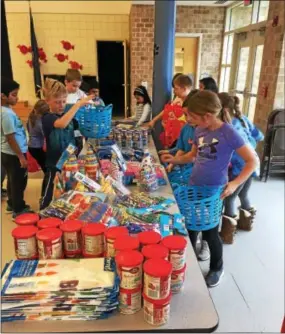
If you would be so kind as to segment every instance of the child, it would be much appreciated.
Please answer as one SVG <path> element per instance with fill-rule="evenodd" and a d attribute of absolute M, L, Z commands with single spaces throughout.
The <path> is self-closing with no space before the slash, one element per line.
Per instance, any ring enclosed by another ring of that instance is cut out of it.
<path fill-rule="evenodd" d="M 194 162 L 192 173 L 190 179 L 190 184 L 198 186 L 225 186 L 221 199 L 223 199 L 230 195 L 243 183 L 244 183 L 253 172 L 256 166 L 256 161 L 255 156 L 251 149 L 246 145 L 242 137 L 229 124 L 225 123 L 218 118 L 222 107 L 218 97 L 215 93 L 208 91 L 201 91 L 188 100 L 187 110 L 187 117 L 189 122 L 196 124 L 195 137 L 191 152 L 186 154 L 181 157 L 173 157 L 169 155 L 164 160 L 173 164 L 182 164 Z M 210 270 L 206 278 L 206 282 L 209 287 L 213 287 L 218 285 L 224 273 L 223 266 L 223 249 L 222 242 L 219 235 L 219 224 L 216 227 L 203 232 L 204 236 L 208 243 L 210 250 Z M 245 163 L 244 167 L 238 177 L 228 183 L 228 167 L 232 154 L 235 151 L 244 159 Z M 198 232 L 189 230 L 189 235 L 194 248 L 196 245 Z"/>
<path fill-rule="evenodd" d="M 42 117 L 45 113 L 49 112 L 49 107 L 47 103 L 43 100 L 39 100 L 35 105 L 29 116 L 27 124 L 27 128 L 29 133 L 29 139 L 28 144 L 29 152 L 31 155 L 37 162 L 41 168 L 44 173 L 46 172 L 45 161 L 46 157 L 46 153 L 43 149 L 44 143 L 44 135 L 42 127 Z"/>
<path fill-rule="evenodd" d="M 65 84 L 67 91 L 68 95 L 66 101 L 66 103 L 70 104 L 74 104 L 79 100 L 84 98 L 87 96 L 81 89 L 80 91 L 80 87 L 82 83 L 82 77 L 80 71 L 75 69 L 68 69 L 66 73 L 65 80 Z"/>
<path fill-rule="evenodd" d="M 208 78 L 204 78 L 199 81 L 199 88 L 201 91 L 204 90 L 209 90 L 217 94 L 218 92 L 218 87 L 215 80 L 211 77 L 206 77 Z"/>
<path fill-rule="evenodd" d="M 93 100 L 95 104 L 95 105 L 100 106 L 105 106 L 105 105 L 104 101 L 100 97 L 100 93 L 99 86 L 98 82 L 94 82 L 96 83 L 93 83 L 91 87 L 89 87 L 89 93 L 90 95 L 94 95 L 96 97 Z"/>
<path fill-rule="evenodd" d="M 27 162 L 26 155 L 28 148 L 26 134 L 22 122 L 12 109 L 11 106 L 17 105 L 18 97 L 18 93 L 20 85 L 12 79 L 1 77 L 1 162 L 6 171 L 8 180 L 7 185 L 7 191 L 8 195 L 7 208 L 7 213 L 13 213 L 13 218 L 16 218 L 20 214 L 30 211 L 30 207 L 25 204 L 24 197 L 24 193 L 26 188 L 28 175 L 27 170 Z"/>
<path fill-rule="evenodd" d="M 144 123 L 149 121 L 151 113 L 151 101 L 148 93 L 145 87 L 143 86 L 138 86 L 134 91 L 134 96 L 137 102 L 135 110 L 135 115 L 131 118 L 135 120 L 137 122 L 136 126 L 140 126 Z"/>
<path fill-rule="evenodd" d="M 57 172 L 56 165 L 61 155 L 70 143 L 75 145 L 75 139 L 73 118 L 79 108 L 87 104 L 89 100 L 95 96 L 89 96 L 77 101 L 65 114 L 64 112 L 67 96 L 67 90 L 65 86 L 58 81 L 51 79 L 46 79 L 43 92 L 44 94 L 45 100 L 49 106 L 49 112 L 43 115 L 42 120 L 43 131 L 45 136 L 47 149 L 46 154 L 46 165 L 47 171 L 44 178 L 43 185 L 44 192 L 41 201 L 41 209 L 46 208 L 51 202 L 53 194 L 53 183 L 56 172 Z"/>
<path fill-rule="evenodd" d="M 249 192 L 254 174 L 252 174 L 247 180 L 236 189 L 236 191 L 225 199 L 225 208 L 222 223 L 221 237 L 225 243 L 233 243 L 236 228 L 248 231 L 252 230 L 252 225 L 256 212 L 256 211 L 251 205 L 248 193 Z M 221 113 L 221 117 L 224 122 L 231 123 L 238 133 L 243 137 L 244 141 L 254 149 L 256 148 L 256 142 L 264 139 L 263 135 L 246 116 L 242 115 L 240 108 L 240 105 L 238 97 L 233 97 L 226 93 L 218 94 L 223 108 Z M 231 161 L 231 166 L 229 172 L 229 180 L 231 181 L 239 176 L 245 164 L 244 160 L 234 151 Z M 238 196 L 241 203 L 239 219 L 237 217 L 235 207 L 235 201 Z"/>

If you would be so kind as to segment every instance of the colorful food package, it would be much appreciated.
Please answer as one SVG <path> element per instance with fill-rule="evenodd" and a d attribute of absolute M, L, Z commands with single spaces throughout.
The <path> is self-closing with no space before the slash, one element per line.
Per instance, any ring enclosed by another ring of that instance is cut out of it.
<path fill-rule="evenodd" d="M 97 181 L 98 177 L 99 163 L 94 150 L 93 149 L 91 145 L 88 145 L 88 148 L 85 157 L 85 170 L 86 176 L 87 176 L 92 180 Z"/>
<path fill-rule="evenodd" d="M 145 157 L 142 162 L 142 167 L 140 171 L 139 179 L 139 183 L 141 188 L 143 191 L 152 192 L 157 190 L 158 188 L 158 183 L 155 168 L 152 163 L 151 158 L 148 152 L 147 152 Z"/>
<path fill-rule="evenodd" d="M 114 153 L 112 155 L 111 164 L 109 168 L 109 174 L 112 178 L 120 183 L 124 182 L 123 181 L 123 173 L 118 163 L 117 157 L 116 157 Z"/>
<path fill-rule="evenodd" d="M 76 146 L 69 144 L 68 146 L 62 154 L 60 158 L 57 163 L 56 167 L 58 170 L 62 170 L 65 163 L 68 159 L 69 159 L 70 155 L 75 154 L 76 150 Z"/>
<path fill-rule="evenodd" d="M 63 178 L 62 180 L 62 176 L 58 171 L 55 176 L 54 183 L 53 199 L 57 199 L 61 197 L 65 192 Z"/>
<path fill-rule="evenodd" d="M 64 184 L 64 188 L 66 192 L 67 191 L 75 189 L 77 182 L 74 176 L 78 171 L 78 163 L 76 155 L 73 153 L 74 154 L 70 154 L 68 158 L 64 164 L 62 170 L 62 179 Z"/>

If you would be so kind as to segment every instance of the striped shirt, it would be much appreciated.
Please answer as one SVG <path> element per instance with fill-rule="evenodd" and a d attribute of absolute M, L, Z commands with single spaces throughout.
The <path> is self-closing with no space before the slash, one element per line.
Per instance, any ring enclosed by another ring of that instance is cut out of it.
<path fill-rule="evenodd" d="M 136 106 L 134 119 L 137 121 L 137 125 L 139 126 L 144 123 L 150 121 L 151 109 L 151 108 L 150 104 L 144 104 L 146 105 L 141 104 L 137 104 Z"/>

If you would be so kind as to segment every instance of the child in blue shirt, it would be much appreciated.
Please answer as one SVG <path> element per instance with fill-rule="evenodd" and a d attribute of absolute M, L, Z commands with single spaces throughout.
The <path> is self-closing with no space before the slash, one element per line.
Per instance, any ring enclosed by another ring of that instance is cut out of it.
<path fill-rule="evenodd" d="M 223 122 L 219 117 L 222 107 L 218 95 L 210 91 L 201 91 L 188 100 L 187 107 L 187 116 L 188 122 L 196 125 L 194 141 L 191 152 L 179 157 L 174 157 L 169 154 L 163 159 L 167 162 L 174 164 L 182 164 L 194 162 L 192 173 L 190 179 L 190 184 L 197 186 L 211 186 L 224 187 L 222 198 L 223 199 L 234 193 L 239 186 L 244 183 L 253 172 L 256 167 L 256 160 L 253 152 L 245 143 L 242 137 L 235 131 L 231 125 Z M 210 270 L 206 277 L 206 282 L 209 287 L 213 287 L 218 285 L 224 273 L 223 266 L 223 247 L 221 239 L 219 235 L 219 224 L 215 227 L 203 232 L 205 238 L 208 243 L 210 251 Z M 228 177 L 228 167 L 234 150 L 242 157 L 245 162 L 244 167 L 238 177 L 229 182 Z M 196 245 L 198 231 L 189 230 L 189 237 L 194 248 Z"/>
<path fill-rule="evenodd" d="M 256 214 L 256 210 L 251 204 L 249 197 L 249 192 L 252 182 L 253 177 L 257 175 L 255 171 L 247 180 L 236 189 L 237 190 L 225 199 L 225 206 L 224 215 L 222 221 L 221 237 L 225 243 L 232 244 L 234 240 L 234 235 L 237 228 L 243 230 L 250 231 Z M 223 108 L 221 114 L 222 120 L 231 124 L 244 140 L 247 145 L 251 147 L 254 152 L 258 141 L 262 141 L 264 137 L 261 131 L 257 128 L 254 125 L 248 118 L 241 113 L 239 100 L 237 96 L 233 97 L 226 93 L 218 94 Z M 239 176 L 245 165 L 245 161 L 235 152 L 234 152 L 231 159 L 229 171 L 229 179 L 234 180 Z M 235 203 L 238 196 L 242 205 L 239 210 L 239 220 L 236 213 Z M 255 153 L 257 161 L 259 161 L 256 153 Z"/>
<path fill-rule="evenodd" d="M 30 212 L 30 207 L 24 202 L 24 194 L 27 184 L 27 179 L 28 175 L 26 154 L 28 149 L 26 134 L 22 122 L 10 106 L 16 105 L 18 98 L 19 84 L 13 80 L 7 78 L 1 77 L 1 162 L 7 173 L 7 193 L 8 197 L 6 213 L 13 213 L 13 218 L 25 212 Z"/>

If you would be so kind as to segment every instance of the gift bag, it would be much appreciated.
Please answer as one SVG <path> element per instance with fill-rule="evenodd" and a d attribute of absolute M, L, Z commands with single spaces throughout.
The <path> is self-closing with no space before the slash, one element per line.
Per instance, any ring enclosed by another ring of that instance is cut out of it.
<path fill-rule="evenodd" d="M 37 162 L 28 151 L 27 154 L 28 170 L 29 173 L 35 173 L 41 170 L 41 169 Z"/>

